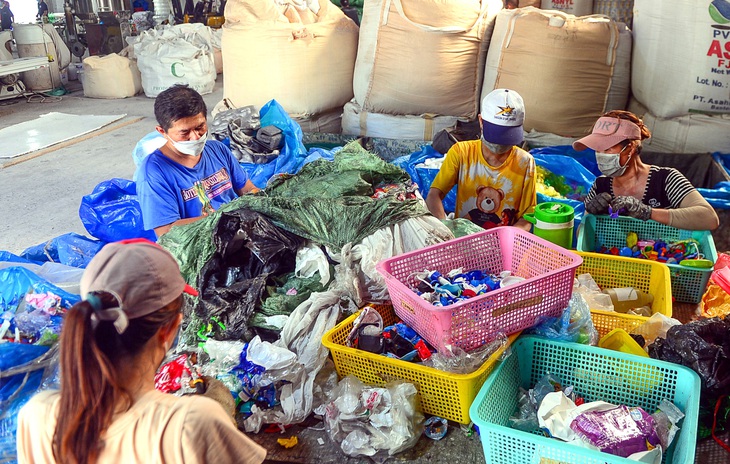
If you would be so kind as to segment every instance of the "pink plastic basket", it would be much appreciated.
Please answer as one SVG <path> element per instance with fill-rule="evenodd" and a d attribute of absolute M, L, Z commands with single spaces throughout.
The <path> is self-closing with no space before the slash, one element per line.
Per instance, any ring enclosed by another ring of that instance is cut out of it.
<path fill-rule="evenodd" d="M 540 316 L 558 316 L 568 303 L 572 292 L 575 270 L 582 262 L 582 258 L 576 254 L 515 227 L 498 227 L 390 258 L 378 263 L 376 268 L 384 277 L 397 315 L 413 328 L 434 347 L 441 350 L 447 343 L 469 350 L 480 346 L 497 332 L 511 334 L 532 326 Z M 496 274 L 506 270 L 526 280 L 447 307 L 436 307 L 421 298 L 411 289 L 418 284 L 414 274 L 428 269 L 445 273 L 460 267 L 465 271 L 486 270 Z"/>

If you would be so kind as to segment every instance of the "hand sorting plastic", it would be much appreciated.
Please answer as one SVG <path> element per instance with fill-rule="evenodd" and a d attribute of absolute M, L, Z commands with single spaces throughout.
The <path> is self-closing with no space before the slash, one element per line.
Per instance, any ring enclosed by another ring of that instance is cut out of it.
<path fill-rule="evenodd" d="M 382 462 L 388 457 L 412 447 L 419 439 L 423 425 L 423 415 L 417 411 L 415 402 L 416 388 L 411 383 L 399 382 L 388 385 L 387 388 L 367 387 L 354 376 L 346 376 L 332 392 L 330 401 L 324 409 L 325 427 L 331 439 L 340 446 L 343 452 L 349 456 L 369 456 L 377 462 Z"/>
<path fill-rule="evenodd" d="M 446 306 L 485 294 L 496 289 L 522 281 L 522 277 L 511 275 L 510 271 L 504 271 L 499 274 L 493 274 L 486 270 L 475 270 L 464 272 L 463 268 L 457 268 L 443 275 L 438 271 L 425 270 L 416 274 L 416 279 L 420 282 L 414 291 L 425 300 L 439 307 Z"/>
<path fill-rule="evenodd" d="M 658 404 L 655 412 L 650 414 L 640 407 L 630 407 L 626 405 L 616 405 L 601 401 L 587 402 L 575 392 L 573 386 L 564 386 L 558 377 L 552 375 L 546 375 L 528 392 L 520 388 L 518 395 L 519 410 L 510 420 L 510 426 L 524 431 L 535 432 L 538 426 L 548 436 L 583 447 L 596 450 L 642 462 L 653 464 L 659 464 L 679 429 L 678 424 L 685 415 L 674 404 L 665 399 Z"/>

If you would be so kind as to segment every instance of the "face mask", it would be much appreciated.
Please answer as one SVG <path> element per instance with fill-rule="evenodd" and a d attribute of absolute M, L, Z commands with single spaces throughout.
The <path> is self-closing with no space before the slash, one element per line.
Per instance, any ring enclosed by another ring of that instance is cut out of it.
<path fill-rule="evenodd" d="M 172 144 L 175 149 L 179 152 L 186 155 L 193 156 L 197 156 L 201 154 L 203 150 L 208 136 L 207 132 L 198 139 L 193 141 L 174 141 L 168 138 Z"/>
<path fill-rule="evenodd" d="M 487 148 L 490 152 L 497 154 L 502 154 L 510 150 L 513 145 L 505 145 L 497 144 L 486 141 L 482 135 L 481 141 Z"/>
<path fill-rule="evenodd" d="M 628 164 L 628 159 L 625 165 L 621 166 L 620 161 L 620 154 L 626 147 L 617 154 L 612 154 L 601 152 L 596 152 L 596 159 L 598 167 L 602 174 L 608 177 L 620 177 L 626 171 Z"/>

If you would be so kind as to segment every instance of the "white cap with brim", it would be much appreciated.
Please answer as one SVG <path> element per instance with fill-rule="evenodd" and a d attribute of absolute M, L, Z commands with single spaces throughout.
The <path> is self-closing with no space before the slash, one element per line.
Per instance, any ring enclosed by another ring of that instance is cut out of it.
<path fill-rule="evenodd" d="M 515 91 L 507 89 L 495 89 L 482 99 L 481 113 L 484 139 L 488 142 L 503 145 L 520 145 L 524 140 L 523 126 L 525 114 L 523 98 Z"/>

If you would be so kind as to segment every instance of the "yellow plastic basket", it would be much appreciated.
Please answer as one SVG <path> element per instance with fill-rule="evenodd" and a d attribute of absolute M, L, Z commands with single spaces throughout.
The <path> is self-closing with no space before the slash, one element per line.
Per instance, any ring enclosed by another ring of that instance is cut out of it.
<path fill-rule="evenodd" d="M 401 379 L 414 384 L 418 390 L 423 412 L 464 424 L 470 423 L 469 407 L 474 399 L 506 347 L 497 351 L 476 371 L 470 374 L 454 374 L 414 363 L 398 360 L 346 346 L 347 339 L 358 314 L 354 314 L 336 326 L 322 337 L 322 344 L 331 351 L 337 373 L 341 377 L 353 375 L 368 385 L 382 386 L 391 381 Z M 400 321 L 391 306 L 374 306 L 382 316 L 386 326 Z M 519 336 L 519 332 L 509 337 L 509 345 Z"/>
<path fill-rule="evenodd" d="M 669 268 L 663 263 L 647 260 L 640 260 L 611 255 L 576 251 L 583 259 L 583 264 L 576 269 L 576 276 L 588 272 L 602 289 L 628 287 L 632 287 L 653 295 L 652 313 L 660 313 L 668 317 L 672 316 L 671 282 Z M 630 333 L 633 329 L 647 321 L 647 317 L 617 313 L 612 311 L 595 310 L 591 309 L 592 320 L 601 338 L 614 329 L 620 328 Z"/>

